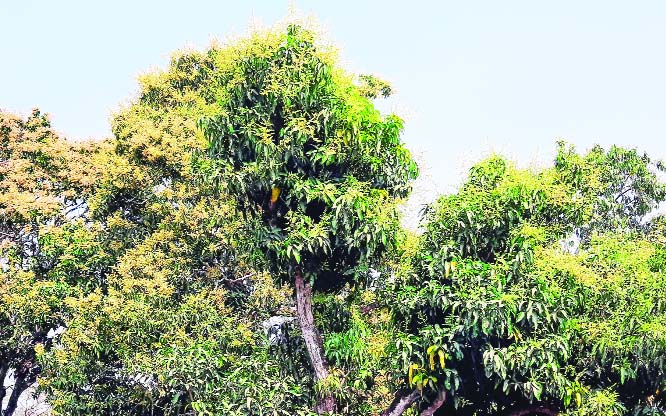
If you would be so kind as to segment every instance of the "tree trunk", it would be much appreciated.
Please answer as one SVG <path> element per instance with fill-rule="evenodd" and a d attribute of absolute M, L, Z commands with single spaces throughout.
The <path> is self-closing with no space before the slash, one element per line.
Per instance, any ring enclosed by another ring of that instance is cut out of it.
<path fill-rule="evenodd" d="M 15 372 L 15 383 L 5 409 L 2 416 L 12 416 L 16 409 L 18 404 L 18 400 L 21 394 L 25 391 L 28 386 L 25 380 L 25 376 Z"/>
<path fill-rule="evenodd" d="M 526 408 L 515 410 L 511 412 L 509 416 L 527 416 L 531 415 L 552 416 L 557 416 L 559 413 L 559 411 L 543 406 L 531 406 Z"/>
<path fill-rule="evenodd" d="M 410 392 L 402 390 L 397 393 L 395 398 L 387 410 L 386 409 L 380 416 L 399 416 L 403 414 L 420 396 L 419 390 L 414 390 Z"/>
<path fill-rule="evenodd" d="M 312 288 L 308 281 L 307 283 L 299 270 L 295 274 L 296 301 L 297 313 L 302 334 L 310 360 L 314 370 L 316 382 L 326 379 L 329 375 L 328 363 L 325 358 L 322 340 L 318 331 L 315 325 L 312 309 Z M 320 399 L 314 409 L 318 414 L 331 413 L 334 411 L 336 406 L 335 399 L 331 394 Z"/>
<path fill-rule="evenodd" d="M 433 416 L 436 411 L 443 405 L 446 399 L 446 393 L 443 389 L 438 392 L 436 399 L 426 409 L 421 412 L 420 416 Z"/>
<path fill-rule="evenodd" d="M 2 409 L 2 404 L 6 393 L 5 380 L 8 370 L 9 369 L 7 364 L 3 363 L 1 364 L 0 365 L 0 412 Z"/>

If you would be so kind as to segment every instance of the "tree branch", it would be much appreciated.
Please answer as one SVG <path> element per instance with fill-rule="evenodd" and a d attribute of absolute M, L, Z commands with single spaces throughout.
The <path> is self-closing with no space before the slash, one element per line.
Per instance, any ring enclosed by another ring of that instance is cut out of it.
<path fill-rule="evenodd" d="M 559 413 L 559 411 L 543 406 L 531 406 L 526 408 L 515 410 L 508 416 L 526 416 L 534 414 L 544 416 L 557 416 Z"/>
<path fill-rule="evenodd" d="M 399 416 L 403 414 L 420 396 L 420 392 L 416 389 L 410 392 L 403 389 L 398 391 L 394 399 L 389 408 L 384 411 L 380 416 Z"/>
<path fill-rule="evenodd" d="M 616 202 L 623 196 L 628 192 L 632 190 L 631 186 L 618 193 L 614 200 L 614 202 Z"/>
<path fill-rule="evenodd" d="M 329 367 L 324 353 L 323 342 L 315 324 L 312 308 L 312 288 L 309 282 L 306 282 L 301 272 L 296 270 L 295 275 L 295 285 L 297 314 L 303 339 L 315 374 L 315 381 L 320 382 L 329 377 Z M 317 414 L 331 413 L 335 410 L 336 404 L 334 396 L 330 394 L 320 399 L 314 409 Z"/>
<path fill-rule="evenodd" d="M 234 279 L 230 279 L 226 278 L 221 279 L 221 281 L 227 284 L 233 284 L 240 283 L 249 278 L 253 276 L 256 273 L 250 273 L 238 278 Z"/>
<path fill-rule="evenodd" d="M 26 377 L 17 370 L 14 373 L 14 378 L 15 382 L 8 400 L 7 405 L 4 411 L 3 416 L 12 416 L 17 408 L 20 395 L 29 387 L 29 383 L 26 382 Z"/>
<path fill-rule="evenodd" d="M 9 368 L 8 364 L 4 363 L 5 362 L 0 362 L 0 411 L 1 409 L 2 405 L 7 389 L 4 384 L 6 376 L 8 372 Z"/>
<path fill-rule="evenodd" d="M 446 398 L 446 391 L 443 389 L 438 392 L 436 399 L 425 409 L 421 412 L 420 416 L 433 416 L 436 410 L 440 408 L 445 402 Z"/>

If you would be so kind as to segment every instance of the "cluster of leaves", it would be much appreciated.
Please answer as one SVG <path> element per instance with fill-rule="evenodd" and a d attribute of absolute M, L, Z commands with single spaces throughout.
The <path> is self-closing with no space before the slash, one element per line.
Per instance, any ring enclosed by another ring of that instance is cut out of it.
<path fill-rule="evenodd" d="M 536 414 L 554 414 L 560 410 L 573 414 L 661 414 L 664 410 L 664 357 L 666 353 L 663 298 L 666 293 L 666 276 L 661 265 L 663 230 L 656 225 L 648 226 L 640 219 L 664 200 L 663 189 L 648 157 L 615 147 L 606 152 L 597 147 L 582 157 L 561 143 L 555 167 L 538 172 L 516 170 L 501 158 L 493 157 L 472 168 L 468 179 L 457 194 L 443 197 L 425 211 L 425 230 L 413 249 L 403 251 L 402 265 L 396 269 L 396 278 L 385 293 L 400 330 L 396 343 L 405 382 L 433 398 L 436 392 L 444 391 L 450 399 L 444 407 L 456 414 L 505 414 L 531 408 Z M 622 178 L 608 172 L 624 172 Z"/>
<path fill-rule="evenodd" d="M 374 290 L 357 288 L 357 290 L 347 290 L 335 295 L 319 295 L 315 307 L 318 314 L 318 320 L 326 330 L 324 346 L 328 360 L 335 369 L 335 378 L 337 382 L 334 391 L 339 403 L 338 414 L 378 414 L 389 406 L 393 393 L 393 387 L 390 368 L 392 339 L 394 333 L 389 311 L 380 307 Z"/>
<path fill-rule="evenodd" d="M 46 271 L 39 241 L 47 228 L 56 228 L 67 223 L 69 215 L 80 208 L 81 200 L 88 193 L 96 175 L 95 169 L 85 170 L 86 162 L 98 152 L 97 146 L 72 144 L 61 138 L 52 129 L 47 116 L 35 109 L 25 120 L 4 112 L 0 114 L 0 400 L 7 398 L 7 409 L 15 408 L 20 393 L 35 381 L 39 371 L 34 348 L 37 343 L 49 344 L 53 341 L 48 331 L 61 325 L 66 318 L 63 314 L 63 298 L 80 292 L 72 277 L 52 276 Z M 11 396 L 6 397 L 5 377 L 13 371 L 14 385 Z"/>
<path fill-rule="evenodd" d="M 348 75 L 336 67 L 332 52 L 316 43 L 313 32 L 291 24 L 284 33 L 271 33 L 251 39 L 253 49 L 237 51 L 236 59 L 220 69 L 218 82 L 223 86 L 219 95 L 219 114 L 201 119 L 200 125 L 208 141 L 207 152 L 199 158 L 201 174 L 205 181 L 232 194 L 246 212 L 259 212 L 264 218 L 264 228 L 257 238 L 262 241 L 277 274 L 287 274 L 297 265 L 309 280 L 328 280 L 333 287 L 359 265 L 392 244 L 399 224 L 393 198 L 406 196 L 410 188 L 410 182 L 417 174 L 417 168 L 400 139 L 402 121 L 394 115 L 382 116 Z"/>
<path fill-rule="evenodd" d="M 40 354 L 43 370 L 40 384 L 56 399 L 51 403 L 57 411 L 68 414 L 112 413 L 131 414 L 252 414 L 256 408 L 286 414 L 307 402 L 307 392 L 300 389 L 298 381 L 283 373 L 279 364 L 270 358 L 263 332 L 259 331 L 256 324 L 272 313 L 276 313 L 289 297 L 263 274 L 250 270 L 236 255 L 232 245 L 239 244 L 242 238 L 229 239 L 241 225 L 225 202 L 205 198 L 194 206 L 174 210 L 152 234 L 124 253 L 108 277 L 108 286 L 105 292 L 98 290 L 83 297 L 66 299 L 71 318 L 57 346 Z M 239 303 L 232 282 L 238 282 L 254 290 Z"/>

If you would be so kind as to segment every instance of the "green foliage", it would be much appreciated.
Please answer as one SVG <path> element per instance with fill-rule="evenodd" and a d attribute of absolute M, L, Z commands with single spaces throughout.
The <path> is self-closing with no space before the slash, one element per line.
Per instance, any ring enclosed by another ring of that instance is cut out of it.
<path fill-rule="evenodd" d="M 563 414 L 570 415 L 605 415 L 610 416 L 626 414 L 626 408 L 621 404 L 617 393 L 613 391 L 603 390 L 599 390 L 588 393 L 585 397 L 585 401 L 578 399 L 580 403 L 577 403 L 577 407 L 571 407 Z"/>
<path fill-rule="evenodd" d="M 416 168 L 398 138 L 402 123 L 396 116 L 382 117 L 346 75 L 334 68 L 332 54 L 315 49 L 312 33 L 291 26 L 287 31 L 267 31 L 230 45 L 176 55 L 166 71 L 143 76 L 139 98 L 113 118 L 114 138 L 103 143 L 91 163 L 98 165 L 92 191 L 84 195 L 84 216 L 48 228 L 39 241 L 41 257 L 37 267 L 50 280 L 63 280 L 78 290 L 64 295 L 63 322 L 66 327 L 55 348 L 38 348 L 42 389 L 48 393 L 55 412 L 63 414 L 111 413 L 116 414 L 273 414 L 307 414 L 316 395 L 331 389 L 353 396 L 349 389 L 326 382 L 314 384 L 295 330 L 296 342 L 268 347 L 260 323 L 272 314 L 290 313 L 291 295 L 260 271 L 266 262 L 259 251 L 268 247 L 278 264 L 308 265 L 307 274 L 341 278 L 368 267 L 361 264 L 390 245 L 399 225 L 393 197 L 406 195 Z M 268 203 L 274 192 L 277 206 L 272 219 L 258 217 L 253 203 Z M 211 127 L 222 125 L 234 135 L 212 140 Z M 224 154 L 219 147 L 232 137 L 239 154 Z M 347 376 L 347 382 L 359 391 L 367 387 Z M 225 169 L 246 164 L 233 176 Z M 208 139 L 196 127 L 200 118 Z M 353 414 L 358 399 L 345 410 Z M 227 197 L 227 191 L 235 192 L 236 202 Z M 276 131 L 272 122 L 283 124 Z"/>
<path fill-rule="evenodd" d="M 400 137 L 404 123 L 397 116 L 381 114 L 370 100 L 391 95 L 391 85 L 373 75 L 352 76 L 339 68 L 333 50 L 306 27 L 293 24 L 255 33 L 230 44 L 175 54 L 166 69 L 142 76 L 137 99 L 113 116 L 113 137 L 97 143 L 72 144 L 57 136 L 38 109 L 24 119 L 0 112 L 0 381 L 12 370 L 19 393 L 38 380 L 56 415 L 310 415 L 332 397 L 336 415 L 380 414 L 401 398 L 407 401 L 405 414 L 497 415 L 535 411 L 572 415 L 665 415 L 666 406 L 666 218 L 645 219 L 666 197 L 666 185 L 658 179 L 665 166 L 634 150 L 595 147 L 583 155 L 561 142 L 552 168 L 523 171 L 497 155 L 475 165 L 460 189 L 425 208 L 420 236 L 400 229 L 397 205 L 408 193 L 418 170 Z M 280 324 L 269 328 L 268 319 L 277 317 Z"/>
<path fill-rule="evenodd" d="M 638 227 L 643 217 L 657 207 L 658 202 L 666 198 L 666 185 L 658 179 L 656 172 L 664 172 L 665 166 L 659 161 L 654 161 L 646 154 L 641 155 L 634 149 L 629 149 L 613 146 L 607 151 L 597 145 L 583 156 L 577 154 L 572 146 L 559 142 L 555 168 L 564 182 L 571 185 L 580 192 L 578 197 L 586 201 L 589 226 L 595 228 Z"/>
<path fill-rule="evenodd" d="M 94 145 L 73 145 L 54 134 L 47 116 L 34 109 L 32 114 L 24 119 L 5 113 L 0 113 L 0 402 L 6 398 L 7 404 L 6 412 L 12 413 L 20 394 L 36 380 L 39 369 L 35 361 L 35 347 L 39 345 L 50 347 L 53 341 L 48 335 L 50 329 L 56 328 L 65 321 L 63 298 L 80 291 L 67 275 L 50 276 L 43 268 L 44 260 L 40 243 L 49 228 L 57 227 L 67 221 L 68 216 L 80 208 L 80 199 L 89 192 L 90 180 L 84 170 L 85 162 L 98 150 Z M 16 385 L 8 398 L 3 384 L 5 377 L 12 370 Z M 95 168 L 86 173 L 94 177 Z"/>
<path fill-rule="evenodd" d="M 339 402 L 339 414 L 378 414 L 388 406 L 394 387 L 391 383 L 389 362 L 391 355 L 391 340 L 393 333 L 389 312 L 384 307 L 379 309 L 374 290 L 360 290 L 336 295 L 320 295 L 315 308 L 321 311 L 318 321 L 324 323 L 327 330 L 324 346 L 328 360 L 337 369 L 332 375 L 342 381 L 334 390 Z"/>
<path fill-rule="evenodd" d="M 395 247 L 400 230 L 396 201 L 408 195 L 411 180 L 418 174 L 416 164 L 400 139 L 403 121 L 394 115 L 382 115 L 367 97 L 391 93 L 388 85 L 368 76 L 361 77 L 362 85 L 353 84 L 353 77 L 339 69 L 330 50 L 319 43 L 314 33 L 298 25 L 289 25 L 285 30 L 256 35 L 219 65 L 218 114 L 202 118 L 199 124 L 207 140 L 206 152 L 201 152 L 195 161 L 202 183 L 234 197 L 244 217 L 261 220 L 254 230 L 254 237 L 263 250 L 271 271 L 284 281 L 295 282 L 299 323 L 313 370 L 318 403 L 314 407 L 327 406 L 345 414 L 378 412 L 387 396 L 374 397 L 366 392 L 376 380 L 385 377 L 379 368 L 388 342 L 384 337 L 366 345 L 368 328 L 355 310 L 347 310 L 350 328 L 326 328 L 336 323 L 326 319 L 318 320 L 324 326 L 325 352 L 320 346 L 320 335 L 311 317 L 310 306 L 311 286 L 324 293 L 335 293 L 366 280 L 370 267 L 380 264 L 382 254 Z M 355 299 L 355 287 L 350 289 L 348 303 Z M 334 367 L 330 371 L 326 356 Z M 308 282 L 299 284 L 304 277 Z"/>
<path fill-rule="evenodd" d="M 271 33 L 253 38 L 251 47 L 238 51 L 236 57 L 222 69 L 218 80 L 223 87 L 218 96 L 220 114 L 202 119 L 201 126 L 208 140 L 207 157 L 201 157 L 199 167 L 205 180 L 233 194 L 246 212 L 255 212 L 264 218 L 264 226 L 259 236 L 277 272 L 281 274 L 296 266 L 310 279 L 328 280 L 321 285 L 334 287 L 359 265 L 392 244 L 399 223 L 392 199 L 408 195 L 410 180 L 417 175 L 416 166 L 399 137 L 403 122 L 394 115 L 382 116 L 351 81 L 350 77 L 338 69 L 330 52 L 317 44 L 313 33 L 296 25 L 290 25 L 285 33 Z"/>
<path fill-rule="evenodd" d="M 375 76 L 367 74 L 363 74 L 359 76 L 359 88 L 361 95 L 367 98 L 374 99 L 381 95 L 384 98 L 388 98 L 392 93 L 392 89 L 389 83 Z"/>
<path fill-rule="evenodd" d="M 263 258 L 252 239 L 255 220 L 239 218 L 233 200 L 196 181 L 192 171 L 192 154 L 206 144 L 195 124 L 201 116 L 216 114 L 218 96 L 224 91 L 218 81 L 227 60 L 236 54 L 235 46 L 215 47 L 205 53 L 187 52 L 176 55 L 166 71 L 143 76 L 141 93 L 135 102 L 115 116 L 113 123 L 114 138 L 102 143 L 93 161 L 99 168 L 92 191 L 85 195 L 85 213 L 80 219 L 49 227 L 40 240 L 41 258 L 38 266 L 49 279 L 64 279 L 79 290 L 64 295 L 63 323 L 67 326 L 54 348 L 37 348 L 42 372 L 40 384 L 57 414 L 152 414 L 308 414 L 314 392 L 309 373 L 288 371 L 265 339 L 261 322 L 274 314 L 288 314 L 291 296 L 262 271 Z"/>
<path fill-rule="evenodd" d="M 658 182 L 647 157 L 637 158 L 635 152 L 613 148 L 607 153 L 597 147 L 586 156 L 578 156 L 561 144 L 555 167 L 538 172 L 519 171 L 497 156 L 475 166 L 458 193 L 443 197 L 425 211 L 425 232 L 420 238 L 418 249 L 404 252 L 395 283 L 384 292 L 400 331 L 396 343 L 404 383 L 416 387 L 430 397 L 443 388 L 451 399 L 444 406 L 456 414 L 502 414 L 537 404 L 553 409 L 565 409 L 572 414 L 638 414 L 652 406 L 663 406 L 665 340 L 663 298 L 666 288 L 666 278 L 661 269 L 662 234 L 640 225 L 640 217 L 663 200 L 662 184 Z M 633 176 L 620 188 L 609 172 L 627 171 Z M 605 200 L 615 203 L 612 214 L 601 213 L 600 203 Z M 586 165 L 587 172 L 571 179 L 575 163 Z M 575 252 L 564 242 L 573 237 L 580 244 Z M 626 191 L 635 196 L 629 200 L 618 194 Z"/>

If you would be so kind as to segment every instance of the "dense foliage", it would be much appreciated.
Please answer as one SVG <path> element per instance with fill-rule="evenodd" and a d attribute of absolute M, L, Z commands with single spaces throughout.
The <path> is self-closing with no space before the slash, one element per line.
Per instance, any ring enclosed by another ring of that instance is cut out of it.
<path fill-rule="evenodd" d="M 49 331 L 65 323 L 64 298 L 82 293 L 77 284 L 82 277 L 74 273 L 66 275 L 59 279 L 51 279 L 40 242 L 49 231 L 65 225 L 72 212 L 77 210 L 95 176 L 94 168 L 88 171 L 84 169 L 85 163 L 96 151 L 94 146 L 71 144 L 56 135 L 45 115 L 36 110 L 24 120 L 7 113 L 0 114 L 0 312 L 0 381 L 12 373 L 15 387 L 7 398 L 8 392 L 4 385 L 0 386 L 0 401 L 7 399 L 5 412 L 10 415 L 16 406 L 20 393 L 35 381 L 39 371 L 34 349 L 38 345 L 51 345 L 52 340 Z M 76 253 L 67 253 L 74 261 Z"/>
<path fill-rule="evenodd" d="M 525 171 L 496 155 L 473 166 L 460 189 L 424 208 L 420 232 L 402 229 L 397 207 L 408 194 L 418 169 L 401 140 L 402 122 L 397 116 L 380 114 L 372 100 L 391 95 L 391 85 L 371 75 L 352 76 L 338 66 L 334 51 L 304 25 L 288 24 L 202 51 L 176 53 L 167 68 L 141 77 L 138 97 L 112 117 L 113 137 L 94 143 L 71 143 L 54 133 L 46 116 L 36 110 L 27 119 L 0 112 L 0 379 L 3 416 L 14 415 L 19 395 L 37 382 L 56 415 L 305 415 L 329 413 L 343 415 L 666 415 L 666 222 L 654 211 L 666 197 L 662 164 L 632 149 L 595 147 L 583 154 L 559 142 L 553 166 Z"/>
<path fill-rule="evenodd" d="M 327 290 L 339 289 L 344 283 L 358 280 L 360 270 L 364 272 L 384 249 L 393 247 L 399 224 L 394 198 L 407 195 L 409 183 L 417 174 L 416 165 L 400 141 L 401 120 L 394 115 L 383 117 L 346 74 L 335 67 L 332 58 L 316 44 L 312 33 L 295 25 L 289 25 L 286 34 L 255 39 L 251 49 L 236 54 L 227 68 L 222 68 L 220 83 L 223 87 L 218 97 L 220 114 L 202 120 L 201 124 L 208 140 L 208 159 L 202 161 L 205 178 L 235 197 L 246 214 L 262 216 L 262 227 L 257 230 L 257 238 L 265 252 L 272 271 L 279 277 L 288 276 L 295 286 L 299 323 L 322 398 L 321 410 L 331 412 L 335 407 L 332 387 L 341 382 L 330 374 L 312 312 L 312 285 Z"/>
<path fill-rule="evenodd" d="M 425 211 L 425 231 L 411 251 L 405 251 L 404 267 L 385 295 L 401 330 L 396 341 L 403 369 L 408 375 L 407 384 L 432 396 L 447 397 L 446 407 L 457 414 L 530 414 L 522 411 L 548 415 L 562 412 L 577 414 L 657 414 L 665 381 L 664 303 L 666 276 L 659 262 L 662 250 L 663 230 L 659 223 L 645 224 L 640 218 L 663 201 L 663 185 L 658 182 L 650 159 L 619 148 L 595 148 L 583 157 L 561 144 L 554 167 L 540 172 L 521 171 L 510 166 L 504 159 L 494 157 L 475 166 L 458 194 L 442 197 Z M 607 174 L 610 169 L 622 172 L 624 176 Z"/>
<path fill-rule="evenodd" d="M 194 181 L 190 162 L 192 153 L 204 144 L 202 135 L 195 127 L 198 118 L 212 111 L 214 76 L 200 74 L 231 51 L 212 50 L 207 53 L 187 52 L 174 57 L 168 71 L 143 77 L 140 98 L 113 118 L 114 137 L 105 143 L 107 150 L 95 161 L 101 170 L 80 217 L 57 229 L 40 243 L 52 277 L 78 275 L 88 292 L 65 300 L 68 316 L 66 327 L 55 348 L 38 347 L 43 368 L 39 384 L 52 398 L 53 411 L 64 414 L 249 414 L 255 409 L 274 409 L 284 415 L 306 412 L 310 388 L 300 381 L 307 373 L 285 374 L 267 345 L 261 322 L 276 313 L 288 311 L 290 294 L 274 284 L 255 258 L 255 244 L 246 237 L 252 223 L 238 216 L 234 203 Z M 71 259 L 71 253 L 80 253 L 79 258 Z M 94 277 L 87 274 L 97 268 Z"/>

